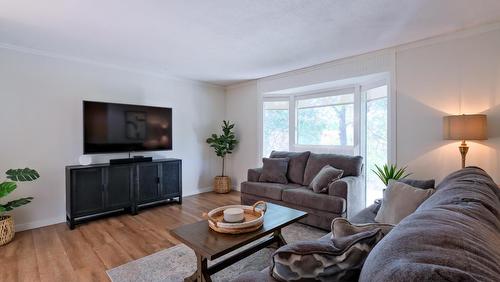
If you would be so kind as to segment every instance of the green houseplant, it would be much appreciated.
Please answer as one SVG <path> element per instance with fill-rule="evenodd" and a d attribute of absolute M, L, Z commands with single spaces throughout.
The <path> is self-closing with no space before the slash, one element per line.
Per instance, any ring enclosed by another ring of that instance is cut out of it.
<path fill-rule="evenodd" d="M 406 173 L 406 171 L 407 167 L 399 168 L 394 164 L 383 164 L 382 168 L 377 165 L 375 165 L 375 169 L 371 169 L 387 187 L 389 180 L 394 179 L 392 180 L 397 180 L 405 178 L 410 175 L 412 174 L 410 173 Z"/>
<path fill-rule="evenodd" d="M 0 203 L 0 246 L 9 243 L 13 238 L 15 233 L 14 228 L 14 221 L 12 216 L 4 214 L 16 208 L 25 205 L 29 203 L 33 200 L 33 197 L 26 197 L 10 201 L 3 204 Z M 5 197 L 12 192 L 17 188 L 17 182 L 33 181 L 39 178 L 38 172 L 32 169 L 28 168 L 22 169 L 10 169 L 6 172 L 6 176 L 7 180 L 0 183 L 0 199 Z"/>
<path fill-rule="evenodd" d="M 233 130 L 235 125 L 229 121 L 224 120 L 222 126 L 222 135 L 212 134 L 206 141 L 210 146 L 215 151 L 216 155 L 222 159 L 222 168 L 221 175 L 215 177 L 214 182 L 214 188 L 215 192 L 222 193 L 226 193 L 231 191 L 231 179 L 227 176 L 224 175 L 225 167 L 225 158 L 227 154 L 231 154 L 238 143 Z"/>

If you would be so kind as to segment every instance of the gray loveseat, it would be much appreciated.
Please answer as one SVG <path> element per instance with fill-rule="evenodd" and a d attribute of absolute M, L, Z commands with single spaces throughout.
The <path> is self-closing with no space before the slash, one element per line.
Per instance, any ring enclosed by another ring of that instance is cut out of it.
<path fill-rule="evenodd" d="M 450 174 L 437 187 L 435 193 L 419 206 L 415 212 L 405 218 L 390 231 L 371 251 L 365 261 L 359 277 L 359 281 L 499 281 L 500 275 L 500 189 L 484 171 L 478 168 L 469 167 Z M 270 275 L 268 268 L 260 272 L 247 272 L 235 280 L 239 282 L 276 281 Z M 354 223 L 373 223 L 378 206 L 372 205 L 359 213 L 350 220 Z M 330 240 L 330 233 L 319 240 Z"/>
<path fill-rule="evenodd" d="M 246 182 L 241 183 L 241 203 L 249 205 L 261 200 L 286 206 L 308 212 L 308 216 L 301 221 L 306 224 L 329 230 L 331 222 L 334 218 L 342 216 L 350 217 L 361 210 L 365 204 L 365 193 L 362 175 L 362 157 L 332 154 L 317 154 L 309 152 L 284 152 L 272 151 L 270 158 L 289 158 L 287 176 L 289 184 L 258 182 L 263 168 L 248 169 L 248 178 Z M 326 193 L 316 193 L 307 187 L 315 176 L 327 164 L 344 171 L 342 178 L 330 184 Z"/>

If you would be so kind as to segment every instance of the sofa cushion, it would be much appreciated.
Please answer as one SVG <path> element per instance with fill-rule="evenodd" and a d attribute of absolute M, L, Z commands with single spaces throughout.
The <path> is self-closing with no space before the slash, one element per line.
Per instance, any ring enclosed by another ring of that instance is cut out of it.
<path fill-rule="evenodd" d="M 286 245 L 280 248 L 273 254 L 272 259 L 271 273 L 273 277 L 279 281 L 357 281 L 364 262 L 367 256 L 372 249 L 383 236 L 380 229 L 367 231 L 358 233 L 350 236 L 328 240 L 302 241 Z"/>
<path fill-rule="evenodd" d="M 372 204 L 359 212 L 349 219 L 350 222 L 354 224 L 376 223 L 375 218 L 380 206 L 380 204 Z"/>
<path fill-rule="evenodd" d="M 248 169 L 247 174 L 247 180 L 250 181 L 254 182 L 258 182 L 261 174 L 262 174 L 262 168 L 250 168 L 252 169 Z"/>
<path fill-rule="evenodd" d="M 490 177 L 482 170 L 475 168 L 465 168 L 450 175 L 438 185 L 434 194 L 428 199 L 412 214 L 400 222 L 372 251 L 368 257 L 362 270 L 360 281 L 498 281 L 500 269 L 500 190 Z"/>
<path fill-rule="evenodd" d="M 349 221 L 345 218 L 338 217 L 340 218 L 336 218 L 332 221 L 331 228 L 332 233 L 331 236 L 332 238 L 336 238 L 354 235 L 354 234 L 367 231 L 376 229 L 380 229 L 384 236 L 391 231 L 394 226 L 393 224 L 374 223 L 354 224 Z"/>
<path fill-rule="evenodd" d="M 318 174 L 314 177 L 309 186 L 314 192 L 318 193 L 322 193 L 327 191 L 329 187 L 330 184 L 335 181 L 342 177 L 343 173 L 343 171 L 335 168 L 329 165 L 326 165 L 320 170 Z"/>
<path fill-rule="evenodd" d="M 380 223 L 397 224 L 404 218 L 414 212 L 427 198 L 431 196 L 435 189 L 424 189 L 416 188 L 401 182 L 390 181 L 388 186 L 384 193 L 381 206 L 374 220 Z"/>
<path fill-rule="evenodd" d="M 362 156 L 354 156 L 331 154 L 320 154 L 310 153 L 309 158 L 306 165 L 304 175 L 303 185 L 308 186 L 321 169 L 326 165 L 330 165 L 336 168 L 344 171 L 343 176 L 358 176 L 361 174 L 362 164 Z"/>
<path fill-rule="evenodd" d="M 396 181 L 404 183 L 417 188 L 426 189 L 431 189 L 435 188 L 435 181 L 434 179 L 424 180 L 411 179 L 407 178 L 403 178 Z"/>
<path fill-rule="evenodd" d="M 271 151 L 270 158 L 289 158 L 288 166 L 287 177 L 290 182 L 298 184 L 302 184 L 303 182 L 305 168 L 309 157 L 310 153 L 309 151 L 303 152 L 296 152 L 276 151 Z"/>
<path fill-rule="evenodd" d="M 288 189 L 283 191 L 282 196 L 282 200 L 285 202 L 318 210 L 321 210 L 333 213 L 340 214 L 344 213 L 345 203 L 345 199 L 339 197 L 333 196 L 326 194 L 318 194 L 307 188 L 303 187 L 296 189 Z"/>
<path fill-rule="evenodd" d="M 244 193 L 266 198 L 272 199 L 280 201 L 282 200 L 282 192 L 287 189 L 299 188 L 301 186 L 297 184 L 281 184 L 277 183 L 257 182 L 243 182 L 241 185 L 241 192 Z"/>
<path fill-rule="evenodd" d="M 288 180 L 286 175 L 288 166 L 288 158 L 263 158 L 263 166 L 262 171 L 259 178 L 259 182 L 267 182 L 287 184 Z"/>

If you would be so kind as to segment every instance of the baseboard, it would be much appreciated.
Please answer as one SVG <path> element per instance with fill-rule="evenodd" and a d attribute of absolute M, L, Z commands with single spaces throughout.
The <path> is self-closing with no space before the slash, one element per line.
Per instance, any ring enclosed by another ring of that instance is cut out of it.
<path fill-rule="evenodd" d="M 62 216 L 48 219 L 47 219 L 36 221 L 26 223 L 18 224 L 15 225 L 15 230 L 18 231 L 22 231 L 51 225 L 61 223 L 66 221 L 65 215 Z M 195 195 L 208 192 L 213 191 L 213 187 L 208 187 L 199 188 L 195 191 L 193 191 L 189 193 L 183 194 L 183 197 Z M 233 187 L 234 190 L 236 190 L 236 187 Z"/>
<path fill-rule="evenodd" d="M 195 195 L 202 193 L 204 193 L 212 191 L 214 189 L 211 187 L 205 187 L 201 188 L 197 188 L 199 189 L 196 191 L 188 192 L 186 194 L 184 190 L 183 192 L 183 197 L 185 197 Z"/>
<path fill-rule="evenodd" d="M 66 220 L 65 216 L 62 216 L 58 217 L 47 219 L 36 221 L 25 223 L 20 224 L 16 224 L 15 227 L 16 232 L 42 227 L 60 223 L 65 222 Z"/>

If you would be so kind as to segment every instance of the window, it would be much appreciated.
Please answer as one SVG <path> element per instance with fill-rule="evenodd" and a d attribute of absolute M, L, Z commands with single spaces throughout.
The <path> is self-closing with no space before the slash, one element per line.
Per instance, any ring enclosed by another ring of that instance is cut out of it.
<path fill-rule="evenodd" d="M 372 171 L 376 165 L 381 166 L 387 163 L 388 159 L 388 109 L 387 86 L 383 85 L 375 88 L 368 89 L 364 94 L 366 98 L 366 151 L 365 155 L 366 173 L 366 204 L 368 205 L 372 204 L 375 199 L 382 198 L 382 192 L 385 187 L 381 180 Z"/>
<path fill-rule="evenodd" d="M 280 150 L 285 151 L 289 150 L 289 104 L 288 100 L 284 101 L 275 100 L 265 101 L 263 107 L 263 156 L 269 156 L 272 150 Z"/>
<path fill-rule="evenodd" d="M 300 99 L 296 100 L 297 122 L 297 144 L 302 145 L 328 145 L 353 146 L 353 124 L 354 94 L 352 94 Z"/>
<path fill-rule="evenodd" d="M 372 171 L 376 165 L 382 166 L 389 161 L 388 136 L 388 124 L 389 110 L 388 87 L 384 80 L 374 84 L 359 84 L 341 89 L 310 93 L 279 94 L 265 95 L 263 99 L 262 153 L 265 158 L 274 150 L 304 151 L 308 150 L 319 153 L 333 153 L 364 156 L 364 178 L 366 186 L 366 205 L 372 204 L 374 200 L 382 197 L 383 184 Z"/>

